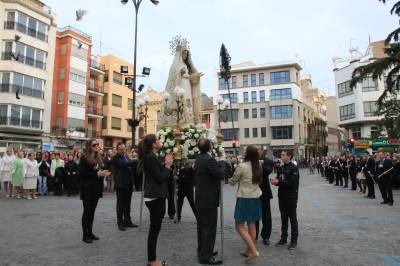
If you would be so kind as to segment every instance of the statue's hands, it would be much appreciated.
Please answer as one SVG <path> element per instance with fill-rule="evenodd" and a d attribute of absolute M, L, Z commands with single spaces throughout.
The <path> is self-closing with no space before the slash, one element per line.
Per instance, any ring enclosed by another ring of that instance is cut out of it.
<path fill-rule="evenodd" d="M 184 74 L 183 73 L 182 78 L 187 79 L 191 78 L 190 77 L 189 74 Z"/>

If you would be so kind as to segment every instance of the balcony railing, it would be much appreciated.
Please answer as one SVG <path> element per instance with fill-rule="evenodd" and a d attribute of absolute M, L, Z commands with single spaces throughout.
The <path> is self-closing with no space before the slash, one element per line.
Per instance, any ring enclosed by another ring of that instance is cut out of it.
<path fill-rule="evenodd" d="M 31 88 L 21 86 L 13 84 L 8 84 L 0 83 L 0 92 L 16 93 L 18 89 L 20 94 L 32 97 L 44 99 L 44 92 L 40 90 L 38 90 Z"/>
<path fill-rule="evenodd" d="M 30 36 L 46 42 L 48 41 L 48 35 L 47 35 L 44 33 L 28 27 L 26 27 L 26 25 L 13 21 L 5 21 L 4 24 L 4 29 L 9 30 L 18 30 L 18 31 L 28 35 Z"/>
<path fill-rule="evenodd" d="M 103 116 L 103 111 L 101 107 L 96 107 L 89 105 L 87 108 L 87 110 L 88 114 L 92 115 Z"/>
<path fill-rule="evenodd" d="M 105 65 L 100 63 L 95 57 L 91 57 L 91 60 L 90 67 L 98 70 L 104 72 L 105 70 Z"/>
<path fill-rule="evenodd" d="M 0 116 L 0 125 L 12 126 L 28 128 L 39 129 L 43 129 L 43 122 L 39 120 L 31 120 L 18 118 L 16 117 Z"/>
<path fill-rule="evenodd" d="M 38 60 L 34 60 L 33 58 L 28 57 L 18 54 L 17 57 L 18 60 L 14 60 L 21 63 L 31 66 L 44 70 L 46 69 L 46 63 L 42 61 Z M 12 52 L 3 52 L 2 55 L 2 60 L 12 60 Z"/>
<path fill-rule="evenodd" d="M 92 91 L 104 94 L 104 87 L 96 86 L 95 86 L 92 84 L 89 85 L 89 90 Z"/>
<path fill-rule="evenodd" d="M 96 138 L 101 137 L 101 131 L 89 130 L 87 130 L 87 137 L 90 138 Z"/>

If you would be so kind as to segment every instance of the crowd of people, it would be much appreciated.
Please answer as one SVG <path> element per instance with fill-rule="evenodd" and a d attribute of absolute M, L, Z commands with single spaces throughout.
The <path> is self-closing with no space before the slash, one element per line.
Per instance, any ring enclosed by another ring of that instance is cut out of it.
<path fill-rule="evenodd" d="M 354 191 L 358 189 L 360 194 L 366 194 L 365 198 L 375 199 L 375 185 L 378 185 L 382 198 L 381 204 L 387 204 L 391 207 L 394 203 L 393 194 L 393 189 L 397 190 L 400 189 L 400 154 L 394 154 L 379 152 L 373 155 L 366 150 L 362 156 L 355 156 L 343 154 L 340 156 L 329 156 L 313 159 L 313 163 L 310 166 L 310 173 L 315 170 L 331 184 L 345 188 L 349 188 Z"/>
<path fill-rule="evenodd" d="M 115 193 L 117 201 L 116 208 L 117 228 L 121 231 L 138 226 L 131 221 L 131 200 L 133 191 L 143 189 L 143 197 L 150 214 L 150 224 L 147 247 L 149 265 L 166 265 L 157 258 L 156 251 L 157 241 L 163 219 L 167 211 L 170 219 L 180 222 L 184 198 L 187 198 L 197 222 L 198 234 L 198 256 L 200 264 L 217 265 L 223 262 L 215 258 L 217 254 L 214 250 L 221 186 L 221 179 L 232 185 L 238 184 L 237 199 L 234 216 L 237 231 L 246 243 L 247 249 L 240 253 L 248 263 L 259 256 L 255 243 L 260 234 L 265 245 L 269 245 L 272 225 L 270 202 L 272 195 L 270 184 L 279 186 L 279 205 L 282 217 L 282 234 L 277 246 L 285 245 L 288 237 L 288 222 L 290 221 L 292 229 L 290 249 L 296 248 L 298 234 L 296 212 L 298 192 L 299 176 L 296 165 L 292 163 L 293 155 L 291 151 L 282 152 L 282 167 L 277 166 L 277 162 L 268 158 L 262 146 L 249 146 L 243 156 L 232 161 L 214 157 L 210 140 L 202 139 L 199 144 L 200 154 L 195 161 L 189 161 L 181 165 L 175 164 L 172 153 L 161 159 L 157 154 L 162 145 L 155 135 L 148 135 L 140 142 L 138 151 L 128 151 L 123 143 L 118 143 L 114 149 L 108 150 L 104 153 L 95 139 L 88 141 L 84 152 L 28 152 L 24 150 L 14 151 L 10 146 L 0 160 L 0 174 L 6 198 L 32 199 L 52 193 L 57 196 L 64 195 L 73 196 L 79 194 L 83 205 L 82 222 L 82 239 L 86 244 L 100 239 L 93 232 L 93 223 L 98 200 L 106 193 Z M 269 179 L 269 175 L 274 171 L 278 173 L 277 177 Z"/>

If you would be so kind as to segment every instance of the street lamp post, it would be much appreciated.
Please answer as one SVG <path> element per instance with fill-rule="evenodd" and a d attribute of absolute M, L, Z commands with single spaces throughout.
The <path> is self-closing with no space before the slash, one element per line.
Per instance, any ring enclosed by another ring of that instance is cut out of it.
<path fill-rule="evenodd" d="M 132 92 L 132 96 L 133 106 L 135 106 L 136 98 L 136 77 L 137 79 L 136 73 L 137 53 L 137 35 L 138 17 L 139 7 L 143 0 L 132 0 L 133 3 L 135 8 L 135 33 L 134 52 L 134 56 L 133 75 Z M 135 136 L 136 130 L 136 126 L 132 126 L 132 148 L 136 146 Z M 135 113 L 135 108 L 132 108 L 132 119 L 135 119 L 136 114 Z M 150 0 L 154 5 L 158 5 L 160 1 L 156 0 Z M 127 4 L 129 0 L 121 0 L 122 5 L 123 4 Z"/>

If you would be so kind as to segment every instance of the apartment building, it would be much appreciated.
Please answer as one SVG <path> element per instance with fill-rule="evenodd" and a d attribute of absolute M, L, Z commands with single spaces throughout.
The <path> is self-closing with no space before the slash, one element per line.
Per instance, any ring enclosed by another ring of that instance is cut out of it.
<path fill-rule="evenodd" d="M 214 79 L 215 95 L 214 104 L 221 118 L 221 130 L 224 138 L 223 145 L 227 153 L 233 154 L 232 139 L 236 136 L 236 146 L 241 154 L 246 146 L 260 144 L 266 148 L 268 155 L 279 155 L 283 149 L 293 150 L 296 157 L 308 157 L 304 144 L 309 135 L 307 125 L 314 124 L 314 110 L 309 106 L 303 104 L 300 82 L 300 76 L 301 66 L 296 62 L 282 62 L 259 65 L 252 62 L 248 62 L 237 65 L 233 65 L 231 71 L 232 76 L 229 82 L 231 93 L 232 110 L 219 110 L 218 103 L 218 98 L 229 100 L 227 85 L 224 80 L 220 79 L 218 71 L 215 72 Z"/>
<path fill-rule="evenodd" d="M 382 95 L 385 87 L 385 79 L 381 79 L 375 80 L 371 77 L 367 77 L 353 88 L 350 87 L 350 82 L 354 69 L 359 66 L 368 64 L 379 58 L 385 57 L 383 50 L 385 47 L 384 40 L 370 43 L 366 54 L 361 57 L 360 53 L 353 52 L 346 60 L 336 61 L 333 72 L 335 77 L 336 93 L 338 125 L 347 131 L 349 138 L 356 139 L 355 147 L 360 140 L 361 147 L 353 150 L 353 154 L 361 154 L 366 148 L 365 141 L 367 140 L 371 142 L 368 148 L 371 151 L 375 151 L 381 147 L 388 147 L 391 140 L 381 139 L 377 124 L 381 117 L 375 115 L 377 99 Z"/>
<path fill-rule="evenodd" d="M 91 36 L 75 28 L 69 26 L 58 29 L 56 44 L 56 54 L 54 70 L 52 107 L 51 132 L 53 137 L 53 144 L 55 149 L 60 150 L 73 148 L 78 149 L 84 148 L 86 141 L 90 138 L 96 138 L 100 137 L 100 130 L 102 115 L 103 79 L 104 73 L 104 66 L 99 63 L 97 57 L 92 55 L 92 41 Z"/>
<path fill-rule="evenodd" d="M 0 72 L 0 149 L 4 150 L 6 146 L 11 146 L 16 149 L 25 148 L 32 150 L 37 150 L 49 145 L 50 137 L 51 102 L 52 96 L 53 73 L 56 32 L 56 17 L 49 7 L 37 0 L 24 1 L 20 0 L 0 0 L 0 20 L 3 24 L 0 28 L 1 49 Z M 18 91 L 19 99 L 15 96 Z"/>
<path fill-rule="evenodd" d="M 131 145 L 132 129 L 129 125 L 127 120 L 132 118 L 132 110 L 133 106 L 132 95 L 132 90 L 125 85 L 125 78 L 124 74 L 121 74 L 121 66 L 128 66 L 128 72 L 131 76 L 133 72 L 133 65 L 124 60 L 112 55 L 100 56 L 100 63 L 105 65 L 104 90 L 103 107 L 102 134 L 104 141 L 104 148 L 110 148 L 115 147 L 118 142 L 122 142 L 129 146 Z"/>

